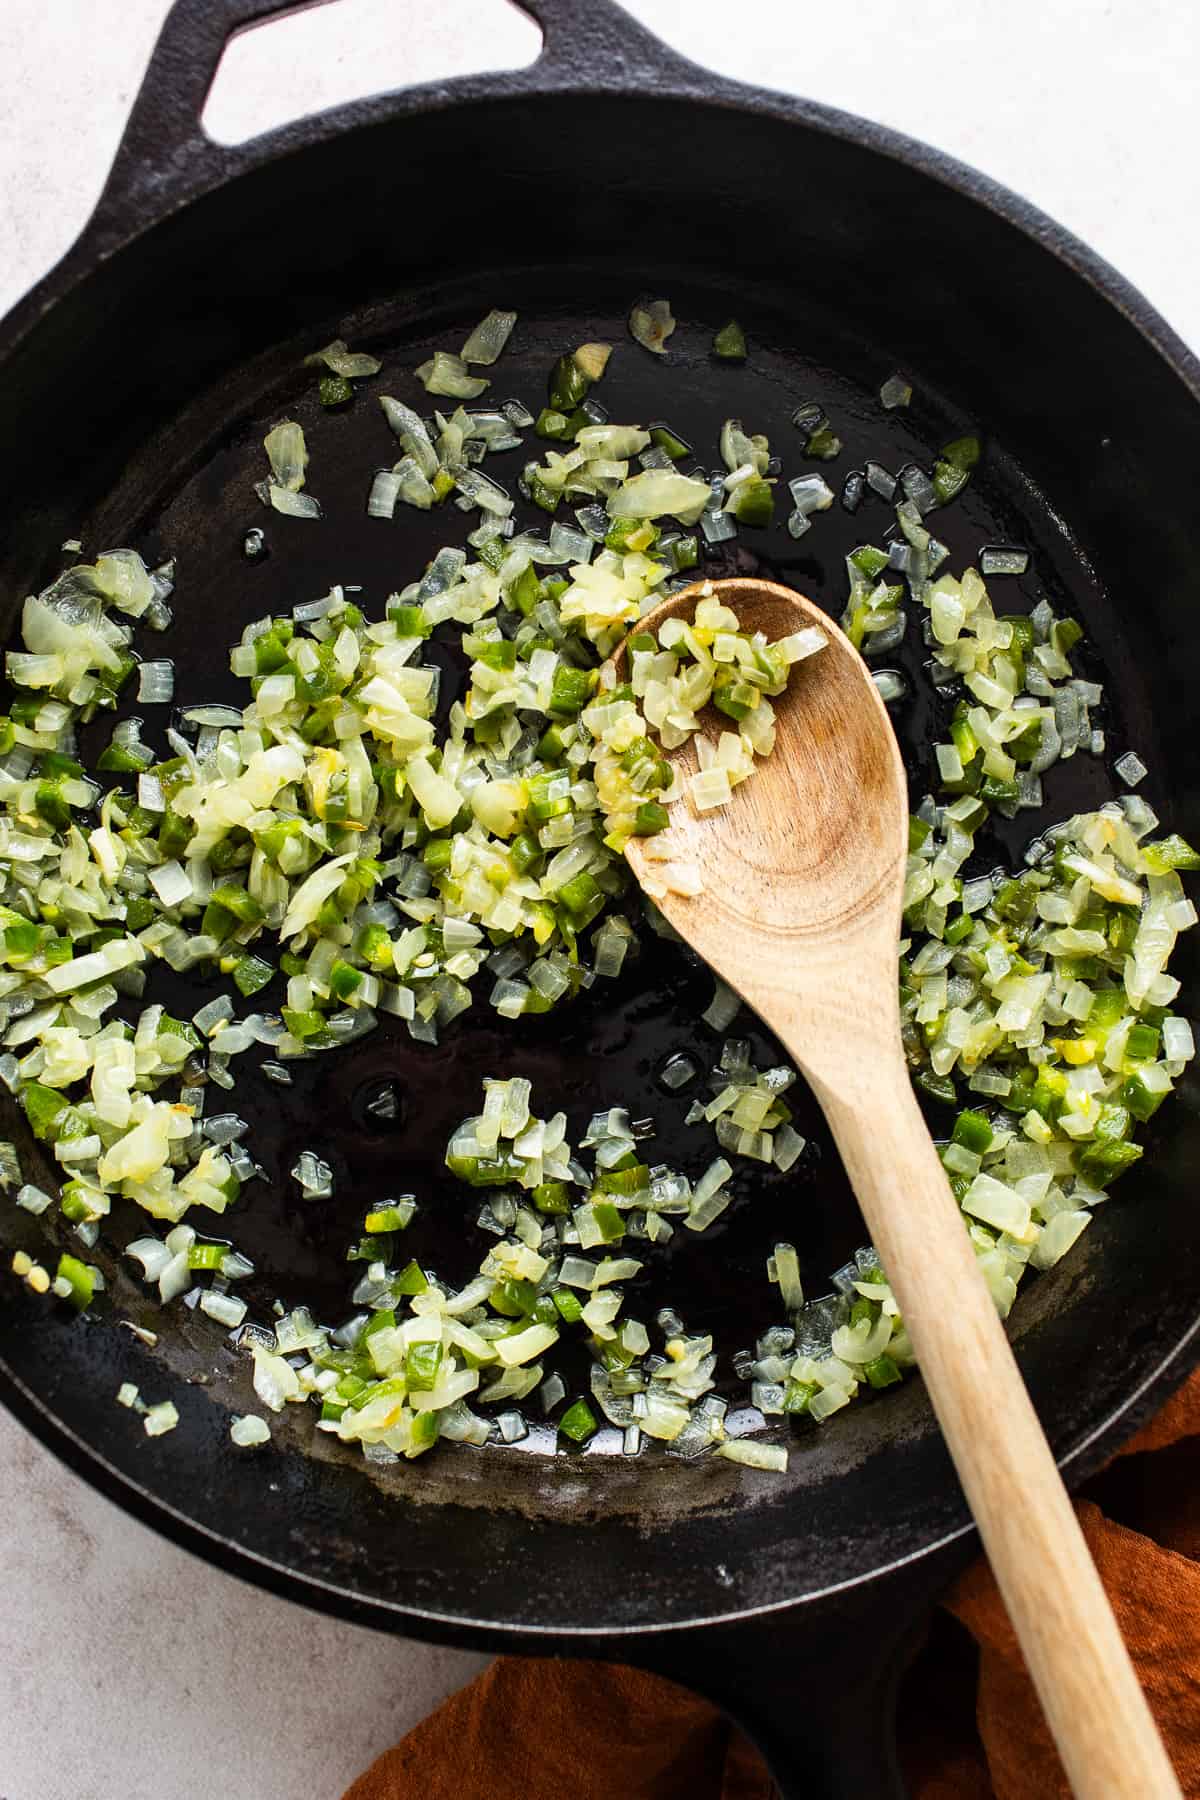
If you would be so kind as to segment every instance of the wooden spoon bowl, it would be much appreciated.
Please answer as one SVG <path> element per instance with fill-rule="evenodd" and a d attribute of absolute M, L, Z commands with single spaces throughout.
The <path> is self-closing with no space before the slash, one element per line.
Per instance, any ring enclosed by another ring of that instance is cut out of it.
<path fill-rule="evenodd" d="M 904 768 L 883 702 L 859 654 L 817 604 L 768 580 L 739 580 L 694 585 L 673 595 L 643 620 L 639 628 L 655 631 L 671 616 L 692 617 L 697 599 L 709 590 L 772 641 L 814 625 L 826 633 L 827 648 L 793 666 L 787 691 L 772 702 L 777 716 L 776 749 L 726 807 L 698 814 L 686 799 L 672 807 L 672 826 L 661 839 L 631 840 L 626 855 L 639 880 L 653 882 L 656 851 L 697 870 L 705 890 L 697 901 L 670 894 L 657 903 L 715 971 L 766 1017 L 779 1008 L 781 992 L 830 1017 L 831 1053 L 843 1056 L 848 985 L 876 998 L 885 970 L 888 996 L 894 995 L 900 897 L 908 839 L 908 796 Z M 694 738 L 671 756 L 685 782 L 699 766 Z M 713 743 L 733 722 L 709 707 L 700 727 Z M 806 1034 L 806 1064 L 821 1048 Z M 612 659 L 624 679 L 624 645 Z M 745 937 L 748 922 L 754 937 L 753 953 Z"/>

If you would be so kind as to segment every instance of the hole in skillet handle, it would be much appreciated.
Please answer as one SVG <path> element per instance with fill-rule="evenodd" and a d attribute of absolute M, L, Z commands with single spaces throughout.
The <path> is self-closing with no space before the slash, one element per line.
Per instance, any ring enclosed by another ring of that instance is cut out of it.
<path fill-rule="evenodd" d="M 154 48 L 99 201 L 73 253 L 80 260 L 107 252 L 201 192 L 250 165 L 240 151 L 246 142 L 287 121 L 301 131 L 313 108 L 329 108 L 334 89 L 343 102 L 359 95 L 354 121 L 361 124 L 372 94 L 377 114 L 390 101 L 379 80 L 379 54 L 396 37 L 389 0 L 358 0 L 348 86 L 345 77 L 347 0 L 174 0 Z M 416 7 L 406 19 L 400 87 L 412 87 L 432 67 L 438 106 L 446 104 L 445 77 L 497 69 L 497 43 L 525 46 L 515 60 L 502 62 L 490 87 L 535 95 L 585 83 L 624 91 L 650 80 L 710 88 L 720 80 L 697 69 L 610 0 L 518 0 L 505 12 L 496 0 L 463 0 L 482 11 L 489 42 L 488 54 L 477 62 L 473 47 L 446 52 L 438 28 Z M 244 33 L 286 15 L 299 15 L 296 25 L 329 61 L 328 73 L 294 70 L 281 57 L 275 32 L 263 44 L 243 41 Z M 263 78 L 267 87 L 287 98 L 279 116 L 251 96 Z M 333 13 L 332 29 L 319 17 L 327 9 Z M 249 57 L 249 78 L 238 66 Z M 232 75 L 224 79 L 227 54 Z"/>
<path fill-rule="evenodd" d="M 99 201 L 73 253 L 81 259 L 102 255 L 247 164 L 237 153 L 242 140 L 340 100 L 380 91 L 378 56 L 396 37 L 394 22 L 369 21 L 367 28 L 346 25 L 346 9 L 330 0 L 174 0 L 154 47 Z M 360 75 L 332 76 L 333 96 L 316 70 L 317 89 L 305 91 L 306 72 L 280 58 L 273 33 L 260 45 L 253 36 L 248 53 L 235 48 L 250 29 L 293 14 L 323 12 L 328 7 L 334 16 L 334 37 L 318 38 L 317 51 L 335 72 L 344 61 L 347 42 L 353 46 L 352 68 L 369 54 L 375 58 L 375 76 L 363 86 Z M 469 0 L 499 22 L 489 27 L 489 47 L 497 29 L 511 38 L 514 30 L 530 53 L 502 66 L 523 72 L 527 63 L 540 68 L 546 59 L 538 56 L 539 30 L 528 18 L 543 1 L 506 13 L 498 0 Z M 208 107 L 228 50 L 233 55 L 232 120 Z M 397 86 L 413 85 L 412 32 L 434 30 L 416 8 L 405 21 L 405 62 Z M 259 85 L 287 97 L 279 117 L 254 105 L 253 94 Z M 248 94 L 235 71 L 243 53 L 259 68 Z M 545 0 L 552 10 L 570 15 L 576 0 Z M 441 69 L 446 56 L 439 54 L 432 63 L 434 75 L 463 73 L 462 68 Z M 600 13 L 610 16 L 606 0 L 593 0 Z M 382 12 L 385 0 L 374 0 L 374 11 Z"/>
<path fill-rule="evenodd" d="M 532 18 L 504 0 L 461 0 L 451 9 L 405 8 L 402 33 L 397 31 L 396 0 L 318 0 L 267 23 L 271 28 L 238 31 L 226 44 L 200 118 L 204 131 L 219 145 L 234 146 L 297 119 L 387 91 L 478 74 L 528 68 L 541 54 L 542 34 Z"/>

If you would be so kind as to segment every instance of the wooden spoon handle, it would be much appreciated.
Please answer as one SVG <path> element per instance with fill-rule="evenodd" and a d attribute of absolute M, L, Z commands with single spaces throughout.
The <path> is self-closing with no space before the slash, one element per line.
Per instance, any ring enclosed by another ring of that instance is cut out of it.
<path fill-rule="evenodd" d="M 814 1084 L 911 1337 L 926 1386 L 1074 1791 L 1081 1800 L 1166 1800 L 1181 1793 L 1066 1491 L 963 1227 L 962 1217 L 916 1102 L 897 1040 L 894 1054 L 884 1048 L 871 1072 L 869 1117 L 815 1079 Z"/>

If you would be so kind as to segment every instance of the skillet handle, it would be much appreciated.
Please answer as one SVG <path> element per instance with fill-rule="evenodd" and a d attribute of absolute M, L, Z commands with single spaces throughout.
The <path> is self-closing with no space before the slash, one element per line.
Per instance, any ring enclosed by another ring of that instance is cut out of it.
<path fill-rule="evenodd" d="M 225 178 L 253 166 L 267 153 L 251 143 L 239 146 L 219 146 L 202 130 L 201 116 L 227 42 L 239 31 L 331 0 L 174 0 L 153 50 L 107 180 L 85 234 L 91 249 L 103 252 Z M 543 29 L 542 54 L 525 70 L 507 71 L 501 78 L 507 91 L 561 90 L 569 87 L 618 88 L 695 69 L 611 0 L 516 0 L 516 4 Z M 488 79 L 469 78 L 444 88 L 478 92 Z"/>
<path fill-rule="evenodd" d="M 174 0 L 154 47 L 104 187 L 85 234 L 101 246 L 121 240 L 148 218 L 164 217 L 191 194 L 219 180 L 234 158 L 205 134 L 199 121 L 227 41 L 239 30 L 298 9 L 305 0 Z"/>
<path fill-rule="evenodd" d="M 894 1729 L 900 1682 L 924 1636 L 930 1610 L 941 1589 L 970 1558 L 976 1545 L 966 1534 L 931 1559 L 924 1558 L 825 1599 L 733 1624 L 643 1638 L 612 1653 L 701 1694 L 725 1712 L 756 1745 L 768 1764 L 781 1800 L 906 1800 Z"/>

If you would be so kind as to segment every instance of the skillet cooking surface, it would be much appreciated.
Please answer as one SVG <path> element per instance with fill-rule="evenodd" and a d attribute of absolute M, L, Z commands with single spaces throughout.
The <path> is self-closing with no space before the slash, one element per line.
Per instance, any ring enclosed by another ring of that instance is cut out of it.
<path fill-rule="evenodd" d="M 516 266 L 483 219 L 465 257 L 485 272 L 418 286 L 409 263 L 453 236 L 451 216 L 379 263 L 381 191 L 346 207 L 343 258 L 304 270 L 314 199 L 340 178 L 313 158 L 278 186 L 278 225 L 262 178 L 204 202 L 160 230 L 159 269 L 175 270 L 175 309 L 138 315 L 134 279 L 111 264 L 86 308 L 89 387 L 80 400 L 82 300 L 45 327 L 41 368 L 60 384 L 48 406 L 30 357 L 15 380 L 13 444 L 4 453 L 17 522 L 0 567 L 9 604 L 55 571 L 44 552 L 66 534 L 179 559 L 175 628 L 141 648 L 177 660 L 177 704 L 233 697 L 226 652 L 246 621 L 321 595 L 333 581 L 361 583 L 369 613 L 474 523 L 452 510 L 371 521 L 363 510 L 372 470 L 395 455 L 375 392 L 428 407 L 410 371 L 433 347 L 454 347 L 491 304 L 522 313 L 485 402 L 517 396 L 536 409 L 553 357 L 589 338 L 619 346 L 597 395 L 615 420 L 667 420 L 711 467 L 725 416 L 768 434 L 788 476 L 819 466 L 834 485 L 870 456 L 894 469 L 969 428 L 996 428 L 982 473 L 936 521 L 957 569 L 987 542 L 1023 542 L 1034 552 L 1029 576 L 995 584 L 1014 610 L 1042 594 L 1083 618 L 1111 692 L 1104 763 L 1083 755 L 1049 773 L 1047 821 L 1106 797 L 1110 759 L 1133 744 L 1154 771 L 1148 793 L 1174 827 L 1190 823 L 1163 776 L 1174 768 L 1186 793 L 1196 755 L 1171 708 L 1171 677 L 1143 655 L 1118 614 L 1129 602 L 1128 568 L 1099 512 L 1083 519 L 1120 586 L 1115 605 L 1029 470 L 1065 466 L 994 365 L 963 381 L 964 344 L 901 309 L 885 330 L 877 301 L 838 276 L 863 249 L 843 233 L 819 282 L 799 280 L 796 263 L 812 213 L 772 278 L 764 233 L 748 229 L 744 274 L 730 278 L 695 220 L 686 267 L 661 240 L 635 260 L 602 201 L 585 233 L 549 180 L 539 217 L 560 224 L 565 255 L 548 267 Z M 276 1421 L 274 1444 L 249 1458 L 229 1449 L 226 1413 L 252 1405 L 247 1365 L 207 1323 L 177 1309 L 154 1357 L 108 1323 L 109 1315 L 165 1325 L 126 1270 L 105 1261 L 114 1285 L 100 1316 L 78 1321 L 7 1283 L 0 1344 L 27 1418 L 47 1407 L 68 1455 L 99 1457 L 125 1500 L 258 1577 L 370 1618 L 435 1631 L 490 1624 L 575 1633 L 680 1624 L 788 1602 L 878 1570 L 961 1529 L 964 1514 L 918 1381 L 799 1439 L 785 1479 L 748 1478 L 722 1462 L 620 1457 L 608 1432 L 583 1455 L 540 1456 L 541 1434 L 510 1450 L 446 1450 L 399 1469 L 371 1469 L 321 1436 L 306 1457 L 312 1414 Z M 480 1000 L 432 1052 L 386 1020 L 365 1043 L 297 1068 L 294 1088 L 275 1089 L 243 1063 L 231 1105 L 252 1122 L 251 1147 L 270 1172 L 229 1215 L 229 1234 L 257 1263 L 254 1301 L 308 1302 L 327 1320 L 344 1315 L 355 1272 L 340 1260 L 370 1201 L 411 1188 L 422 1208 L 401 1246 L 453 1281 L 476 1266 L 486 1239 L 440 1164 L 449 1129 L 476 1106 L 483 1073 L 527 1073 L 542 1111 L 565 1105 L 576 1134 L 593 1108 L 617 1103 L 658 1119 L 653 1157 L 697 1171 L 716 1151 L 708 1129 L 681 1126 L 686 1101 L 655 1082 L 666 1056 L 682 1048 L 706 1068 L 721 1038 L 696 1022 L 712 985 L 683 952 L 648 935 L 625 975 L 557 1013 L 509 1028 Z M 1022 1295 L 1012 1322 L 1033 1390 L 1059 1452 L 1081 1450 L 1112 1409 L 1152 1375 L 1191 1315 L 1196 1265 L 1182 1183 L 1191 1119 L 1186 1098 L 1168 1112 L 1151 1170 L 1127 1182 L 1069 1260 Z M 864 1236 L 816 1108 L 799 1096 L 796 1123 L 812 1145 L 791 1176 L 739 1168 L 736 1204 L 714 1229 L 653 1254 L 630 1303 L 640 1317 L 669 1300 L 728 1357 L 777 1315 L 763 1262 L 777 1236 L 796 1240 L 811 1293 Z M 884 534 L 892 510 L 873 499 L 852 519 L 836 505 L 802 542 L 749 530 L 705 561 L 702 573 L 759 572 L 800 587 L 840 614 L 845 551 Z M 265 428 L 287 413 L 309 430 L 309 486 L 326 511 L 316 525 L 265 513 L 253 495 Z M 337 333 L 383 356 L 385 367 L 344 414 L 322 414 L 301 356 Z M 903 653 L 880 659 L 917 677 L 916 699 L 893 710 L 919 794 L 934 719 L 914 620 Z M 662 360 L 630 341 L 623 318 L 649 279 L 683 321 Z M 178 1432 L 152 1443 L 110 1398 L 124 1378 L 158 1399 L 169 1384 L 184 1417 Z M 805 399 L 821 400 L 848 447 L 833 468 L 805 463 L 789 415 Z M 458 209 L 469 147 L 433 112 L 424 166 L 444 166 L 447 213 Z M 622 127 L 678 143 L 697 130 L 693 114 L 661 98 L 653 108 L 622 104 Z M 328 1156 L 338 1178 L 333 1202 L 301 1204 L 286 1172 L 303 1146 Z M 804 138 L 810 155 L 855 164 L 862 151 L 760 118 L 759 160 Z M 863 232 L 879 223 L 885 178 L 965 214 L 968 203 L 895 164 L 863 204 Z M 752 340 L 747 366 L 720 365 L 707 355 L 713 329 L 734 313 Z M 898 365 L 915 383 L 910 412 L 884 414 L 878 384 Z M 504 140 L 512 116 L 481 134 L 516 160 L 527 200 L 534 147 Z M 7 1248 L 42 1246 L 41 1225 L 5 1209 L 0 1231 Z M 716 108 L 707 122 L 716 167 L 722 133 L 735 149 L 751 121 Z M 384 1080 L 399 1086 L 401 1118 L 383 1126 L 364 1107 Z M 547 135 L 586 137 L 585 121 L 546 102 Z M 725 1035 L 750 1035 L 759 1064 L 781 1053 L 745 1013 Z M 570 252 L 574 235 L 614 244 L 602 267 Z M 240 546 L 247 527 L 263 526 L 272 554 L 247 563 Z M 1033 829 L 1027 814 L 983 864 L 1017 852 Z M 497 479 L 512 480 L 525 451 L 488 459 Z M 1090 417 L 1069 427 L 1091 458 L 1098 442 Z M 136 315 L 143 319 L 134 369 L 121 349 Z M 82 437 L 63 432 L 72 404 L 83 406 Z M 1118 407 L 1116 429 L 1136 439 L 1141 425 Z M 411 181 L 401 154 L 380 181 Z M 216 988 L 189 983 L 190 1011 Z M 1011 227 L 985 222 L 1037 260 Z M 1084 296 L 1115 333 L 1117 314 Z M 917 314 L 937 314 L 937 282 Z M 1121 1354 L 1096 1357 L 1117 1331 Z M 1060 405 L 1077 398 L 1068 369 Z"/>
<path fill-rule="evenodd" d="M 682 1122 L 727 1036 L 749 1033 L 760 1068 L 788 1058 L 748 1010 L 721 1034 L 698 1020 L 712 995 L 712 977 L 689 951 L 643 928 L 642 949 L 615 983 L 600 979 L 579 1001 L 511 1025 L 487 1005 L 490 977 L 480 978 L 475 1006 L 444 1032 L 438 1048 L 412 1043 L 403 1024 L 386 1019 L 364 1043 L 293 1065 L 294 1086 L 282 1089 L 251 1073 L 269 1050 L 241 1057 L 233 1095 L 210 1090 L 209 1111 L 230 1105 L 253 1124 L 248 1142 L 273 1179 L 250 1185 L 227 1227 L 259 1272 L 243 1291 L 260 1317 L 277 1296 L 340 1323 L 362 1266 L 343 1261 L 366 1210 L 399 1191 L 417 1195 L 420 1213 L 397 1247 L 458 1286 L 474 1273 L 489 1240 L 474 1222 L 485 1196 L 448 1177 L 442 1154 L 457 1123 L 480 1108 L 482 1076 L 520 1074 L 533 1080 L 535 1112 L 567 1109 L 573 1143 L 594 1111 L 617 1103 L 658 1126 L 644 1153 L 697 1175 L 718 1151 L 711 1127 Z M 228 649 L 249 621 L 323 595 L 333 583 L 360 584 L 367 616 L 382 617 L 388 593 L 417 578 L 441 543 L 461 544 L 478 519 L 446 505 L 428 514 L 399 506 L 393 523 L 367 517 L 364 500 L 374 468 L 394 457 L 394 440 L 375 395 L 388 392 L 421 409 L 431 404 L 411 370 L 436 347 L 459 343 L 489 303 L 536 306 L 541 283 L 501 275 L 399 337 L 381 314 L 349 339 L 382 355 L 385 367 L 344 411 L 328 414 L 317 403 L 313 371 L 295 371 L 304 349 L 272 359 L 292 368 L 263 392 L 224 390 L 236 422 L 138 536 L 147 558 L 178 557 L 177 626 L 143 651 L 177 659 L 176 706 L 245 698 L 246 686 L 228 674 Z M 893 470 L 932 453 L 966 423 L 921 386 L 908 419 L 886 416 L 875 393 L 781 348 L 754 347 L 748 367 L 725 367 L 708 355 L 720 299 L 668 282 L 681 325 L 662 359 L 634 344 L 619 313 L 522 317 L 486 398 L 519 397 L 537 411 L 553 361 L 577 342 L 604 339 L 618 346 L 596 395 L 615 421 L 667 421 L 712 469 L 722 422 L 732 414 L 767 435 L 789 474 L 818 467 L 838 486 L 846 469 L 872 457 Z M 674 1303 L 690 1329 L 712 1333 L 724 1360 L 782 1314 L 763 1265 L 778 1238 L 797 1238 L 809 1292 L 827 1292 L 827 1278 L 866 1237 L 818 1107 L 806 1091 L 798 1097 L 796 1126 L 812 1146 L 788 1176 L 736 1158 L 734 1208 L 703 1235 L 677 1230 L 669 1246 L 651 1247 L 627 1305 L 640 1319 Z M 1010 498 L 1003 471 L 997 492 L 968 496 L 936 517 L 957 569 L 989 541 L 1028 542 L 1039 549 L 1027 578 L 995 581 L 997 604 L 1028 606 L 1045 590 L 1057 606 L 1092 619 L 1102 610 L 1097 583 L 1060 525 L 1026 490 Z M 853 517 L 835 505 L 799 544 L 786 535 L 787 490 L 781 489 L 776 526 L 706 549 L 701 574 L 763 573 L 812 593 L 836 617 L 843 610 L 845 555 L 857 544 L 897 535 L 893 508 L 874 496 Z M 322 522 L 294 521 L 264 510 L 252 491 L 265 466 L 262 436 L 281 415 L 299 418 L 310 445 L 309 487 L 325 508 Z M 914 778 L 914 801 L 927 791 L 930 733 L 941 735 L 954 702 L 931 696 L 918 620 L 911 616 L 904 651 L 875 660 L 907 670 L 915 697 L 892 709 Z M 1049 773 L 1050 818 L 1106 798 L 1108 761 L 1080 755 Z M 790 414 L 805 399 L 819 399 L 849 447 L 833 466 L 806 461 Z M 459 628 L 440 626 L 428 655 L 443 669 L 439 720 L 466 688 Z M 301 1146 L 327 1158 L 337 1177 L 333 1201 L 305 1203 L 287 1174 Z M 981 850 L 982 869 L 1020 852 L 1034 831 L 1027 814 Z M 488 473 L 509 487 L 541 442 L 528 431 L 524 448 L 488 458 Z M 703 1073 L 675 1095 L 656 1079 L 669 1055 L 687 1051 Z M 176 983 L 185 1017 L 227 981 Z M 366 1109 L 389 1086 L 401 1096 L 399 1118 L 385 1124 Z M 264 528 L 270 555 L 248 562 L 241 541 L 251 525 Z M 591 277 L 547 273 L 567 297 L 595 291 Z M 1147 711 L 1135 680 L 1122 681 L 1120 701 L 1136 716 Z M 545 514 L 519 501 L 518 528 L 546 528 Z M 277 1010 L 285 984 L 280 979 L 249 1006 Z M 619 1432 L 609 1427 L 589 1454 L 619 1453 Z M 131 1205 L 114 1238 L 127 1242 L 141 1214 Z M 554 1431 L 542 1427 L 517 1453 L 554 1444 Z M 153 708 L 127 708 L 162 732 Z M 101 744 L 112 726 L 106 717 L 94 729 Z M 1124 748 L 1127 727 L 1120 718 L 1113 739 Z"/>

